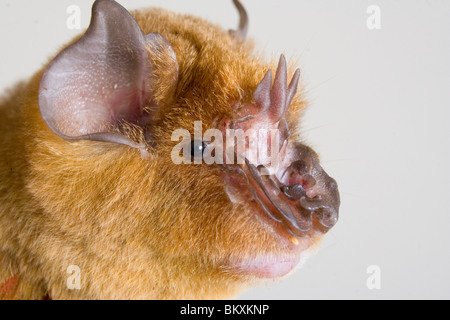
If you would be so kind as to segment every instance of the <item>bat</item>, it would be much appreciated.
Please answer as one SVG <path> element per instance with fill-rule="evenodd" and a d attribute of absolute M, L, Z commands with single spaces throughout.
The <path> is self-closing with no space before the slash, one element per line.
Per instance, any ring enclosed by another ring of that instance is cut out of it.
<path fill-rule="evenodd" d="M 337 223 L 340 202 L 337 184 L 320 166 L 318 155 L 302 141 L 298 124 L 306 104 L 299 89 L 300 72 L 283 57 L 268 63 L 255 54 L 253 42 L 247 38 L 248 14 L 239 0 L 233 1 L 240 15 L 239 28 L 229 31 L 199 18 L 158 9 L 149 9 L 130 12 L 113 0 L 98 0 L 93 4 L 91 21 L 87 31 L 67 45 L 36 74 L 4 95 L 0 103 L 0 297 L 4 299 L 221 299 L 234 297 L 248 288 L 268 279 L 275 279 L 288 275 L 316 249 L 326 232 Z"/>

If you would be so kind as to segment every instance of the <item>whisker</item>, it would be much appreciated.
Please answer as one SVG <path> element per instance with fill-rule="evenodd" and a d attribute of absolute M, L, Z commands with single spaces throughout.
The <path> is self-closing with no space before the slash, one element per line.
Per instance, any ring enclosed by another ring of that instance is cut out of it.
<path fill-rule="evenodd" d="M 357 194 L 352 193 L 343 191 L 340 188 L 339 192 L 341 195 L 345 195 L 353 197 L 359 199 L 363 199 L 364 197 L 363 195 Z"/>
<path fill-rule="evenodd" d="M 357 158 L 341 158 L 343 159 L 339 159 L 325 160 L 320 162 L 324 164 L 328 163 L 345 162 L 353 161 L 357 161 L 359 159 Z"/>
<path fill-rule="evenodd" d="M 335 79 L 337 76 L 338 75 L 334 75 L 329 78 L 315 85 L 306 87 L 302 92 L 303 94 L 308 95 L 314 90 L 325 84 L 330 81 Z"/>
<path fill-rule="evenodd" d="M 323 125 L 319 125 L 312 127 L 306 128 L 302 128 L 301 131 L 303 133 L 309 133 L 314 130 L 321 129 L 327 127 L 328 127 L 333 124 L 321 124 Z"/>

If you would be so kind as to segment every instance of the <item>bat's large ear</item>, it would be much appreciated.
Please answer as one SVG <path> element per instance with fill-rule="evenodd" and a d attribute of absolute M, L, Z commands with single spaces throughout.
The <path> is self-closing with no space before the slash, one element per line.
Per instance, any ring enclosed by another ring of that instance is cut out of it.
<path fill-rule="evenodd" d="M 136 22 L 127 10 L 113 0 L 98 0 L 93 4 L 91 23 L 83 37 L 60 53 L 49 65 L 45 71 L 41 80 L 39 92 L 39 104 L 41 115 L 49 127 L 58 135 L 67 139 L 84 139 L 105 141 L 125 144 L 135 147 L 140 147 L 136 143 L 122 134 L 120 129 L 125 122 L 144 127 L 153 119 L 150 111 L 158 108 L 159 104 L 171 99 L 174 93 L 178 75 L 178 66 L 174 51 L 166 39 L 157 33 L 144 35 Z"/>

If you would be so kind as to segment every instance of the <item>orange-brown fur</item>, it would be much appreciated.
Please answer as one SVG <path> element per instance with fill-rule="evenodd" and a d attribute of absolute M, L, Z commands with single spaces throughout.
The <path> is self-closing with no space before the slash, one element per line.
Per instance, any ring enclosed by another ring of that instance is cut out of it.
<path fill-rule="evenodd" d="M 254 90 L 272 64 L 267 65 L 253 55 L 250 43 L 241 44 L 225 31 L 201 19 L 154 9 L 132 13 L 144 33 L 158 32 L 167 38 L 175 51 L 179 66 L 179 81 L 176 89 L 177 101 L 160 109 L 154 129 L 155 146 L 150 148 L 149 157 L 144 159 L 138 150 L 127 146 L 95 141 L 67 141 L 54 134 L 43 121 L 39 112 L 38 101 L 39 82 L 43 71 L 39 72 L 27 82 L 19 85 L 1 101 L 0 112 L 0 284 L 17 275 L 18 279 L 9 294 L 3 294 L 3 298 L 40 299 L 48 295 L 54 299 L 191 298 L 230 298 L 255 280 L 223 268 L 224 261 L 257 253 L 283 252 L 275 238 L 256 217 L 242 206 L 232 204 L 223 190 L 223 182 L 208 166 L 200 165 L 177 166 L 171 162 L 170 153 L 176 142 L 171 141 L 171 132 L 181 127 L 193 132 L 193 121 L 202 120 L 205 129 L 212 127 L 215 117 L 231 113 L 230 105 L 240 100 L 250 101 Z M 67 267 L 75 264 L 81 269 L 81 290 L 67 289 Z M 298 93 L 291 106 L 294 125 L 305 104 Z M 130 127 L 130 134 L 140 135 Z"/>

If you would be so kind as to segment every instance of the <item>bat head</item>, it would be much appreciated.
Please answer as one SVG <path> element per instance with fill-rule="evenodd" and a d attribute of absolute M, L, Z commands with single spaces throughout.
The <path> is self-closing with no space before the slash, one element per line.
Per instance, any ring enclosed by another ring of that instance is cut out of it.
<path fill-rule="evenodd" d="M 46 206 L 53 211 L 65 211 L 63 223 L 74 232 L 90 234 L 95 226 L 99 243 L 119 241 L 129 250 L 115 251 L 115 261 L 126 261 L 155 287 L 155 277 L 166 278 L 165 287 L 172 281 L 175 292 L 187 278 L 193 291 L 206 292 L 205 285 L 226 291 L 222 284 L 283 276 L 295 268 L 338 219 L 339 197 L 336 182 L 320 167 L 317 155 L 300 141 L 297 132 L 298 116 L 305 105 L 297 91 L 300 72 L 289 72 L 284 56 L 280 59 L 273 78 L 272 69 L 251 54 L 250 45 L 243 41 L 246 29 L 246 14 L 239 2 L 234 1 L 241 13 L 240 29 L 235 32 L 226 32 L 199 19 L 173 15 L 163 11 L 130 13 L 113 0 L 97 0 L 93 7 L 91 24 L 84 35 L 57 55 L 44 71 L 39 87 L 39 108 L 52 144 L 46 143 L 48 157 L 58 169 L 53 172 L 73 179 L 69 187 L 59 188 L 66 201 L 55 195 L 54 201 L 46 199 Z M 81 216 L 83 228 L 72 222 Z M 153 269 L 151 275 L 145 275 L 145 265 Z M 135 260 L 130 262 L 130 251 Z"/>

